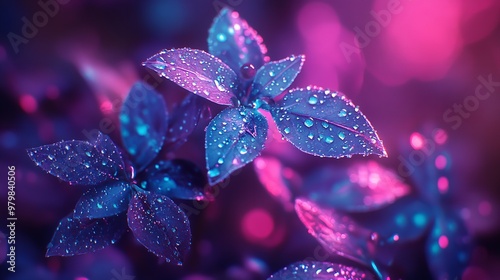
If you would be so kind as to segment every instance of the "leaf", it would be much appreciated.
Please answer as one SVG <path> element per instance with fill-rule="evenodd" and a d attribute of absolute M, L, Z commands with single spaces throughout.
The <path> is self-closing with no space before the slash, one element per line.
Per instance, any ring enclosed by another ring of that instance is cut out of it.
<path fill-rule="evenodd" d="M 244 19 L 240 18 L 238 13 L 228 8 L 223 8 L 215 19 L 209 31 L 208 42 L 209 52 L 213 55 L 219 58 L 233 69 L 238 74 L 242 65 L 248 63 L 253 65 L 257 69 L 270 59 L 266 55 L 267 49 L 263 43 L 262 39 L 257 33 Z"/>
<path fill-rule="evenodd" d="M 272 106 L 271 112 L 279 130 L 286 139 L 302 151 L 314 155 L 336 158 L 358 154 L 364 155 L 375 154 L 382 156 L 387 156 L 386 152 L 380 139 L 368 120 L 349 100 L 339 93 L 314 87 L 308 87 L 304 89 L 295 89 L 288 92 L 283 99 Z"/>
<path fill-rule="evenodd" d="M 188 138 L 192 133 L 194 131 L 200 120 L 201 115 L 204 110 L 208 110 L 208 108 L 202 101 L 200 97 L 193 95 L 188 95 L 175 109 L 169 118 L 168 127 L 166 138 L 166 145 L 169 145 L 169 150 L 173 150 L 186 142 Z"/>
<path fill-rule="evenodd" d="M 309 261 L 303 261 L 294 263 L 286 267 L 269 277 L 268 280 L 272 279 L 281 280 L 289 280 L 294 279 L 307 280 L 311 279 L 316 280 L 326 280 L 328 279 L 343 280 L 347 279 L 352 280 L 374 280 L 376 279 L 371 272 L 367 270 L 341 264 L 325 262 Z"/>
<path fill-rule="evenodd" d="M 204 189 L 206 181 L 203 172 L 192 162 L 180 159 L 173 159 L 175 160 L 161 161 L 147 169 L 145 173 L 145 179 L 141 182 L 141 187 L 148 191 L 173 198 L 193 200 L 206 200 Z"/>
<path fill-rule="evenodd" d="M 127 215 L 128 217 L 128 224 L 137 240 L 149 250 L 160 258 L 164 258 L 168 262 L 174 261 L 178 265 L 182 265 L 182 261 L 188 252 L 190 247 L 191 233 L 188 220 L 184 212 L 171 200 L 168 197 L 151 193 L 136 193 L 130 203 Z"/>
<path fill-rule="evenodd" d="M 104 248 L 112 244 L 116 243 L 126 230 L 126 224 L 124 215 L 119 215 L 96 219 L 77 219 L 69 215 L 61 220 L 48 246 L 46 256 L 71 256 L 80 254 L 91 253 Z"/>
<path fill-rule="evenodd" d="M 364 212 L 377 210 L 393 203 L 399 198 L 409 194 L 410 188 L 397 174 L 373 161 L 355 164 L 349 167 L 341 168 L 337 168 L 333 166 L 326 166 L 310 174 L 305 181 L 303 191 L 310 199 L 321 205 L 326 205 L 334 208 L 338 210 L 353 212 Z"/>
<path fill-rule="evenodd" d="M 258 111 L 243 107 L 226 109 L 217 115 L 207 126 L 205 143 L 206 153 L 206 162 L 207 166 L 209 183 L 213 185 L 225 179 L 234 171 L 253 161 L 259 154 L 262 150 L 267 137 L 268 126 L 267 121 Z"/>
<path fill-rule="evenodd" d="M 293 169 L 283 166 L 277 158 L 261 156 L 254 160 L 254 168 L 260 182 L 272 196 L 282 203 L 286 210 L 293 210 L 292 197 L 292 192 L 300 187 L 301 183 L 301 178 Z"/>
<path fill-rule="evenodd" d="M 303 198 L 295 200 L 295 211 L 302 222 L 306 227 L 311 235 L 316 238 L 323 247 L 330 253 L 348 258 L 366 265 L 370 264 L 370 260 L 368 252 L 368 244 L 371 240 L 372 232 L 362 227 L 349 217 L 339 212 L 329 209 L 322 209 L 313 202 Z"/>
<path fill-rule="evenodd" d="M 111 141 L 108 136 L 99 133 L 97 140 L 94 144 L 84 141 L 72 140 L 59 142 L 34 148 L 28 149 L 28 154 L 33 161 L 45 171 L 71 184 L 86 185 L 96 185 L 108 180 L 116 180 L 124 176 L 123 167 L 123 162 L 119 153 L 114 145 Z"/>
<path fill-rule="evenodd" d="M 84 193 L 76 205 L 74 213 L 74 218 L 81 219 L 81 218 L 94 219 L 112 216 L 118 214 L 127 210 L 131 195 L 131 185 L 123 181 L 106 183 L 102 186 L 95 187 L 90 189 Z"/>
<path fill-rule="evenodd" d="M 161 76 L 167 78 L 185 89 L 213 102 L 222 105 L 231 105 L 233 102 L 235 88 L 238 86 L 238 78 L 235 72 L 228 66 L 218 58 L 201 50 L 197 50 L 186 48 L 178 49 L 164 50 L 149 58 L 143 65 L 155 71 Z"/>
<path fill-rule="evenodd" d="M 255 97 L 266 96 L 273 98 L 279 95 L 292 84 L 300 71 L 305 60 L 305 56 L 303 55 L 296 56 L 292 55 L 284 59 L 267 63 L 258 70 L 255 76 L 252 86 L 252 92 Z"/>
<path fill-rule="evenodd" d="M 426 242 L 426 248 L 427 262 L 432 273 L 435 279 L 459 279 L 467 265 L 471 257 L 472 246 L 470 237 L 461 219 L 453 213 L 440 213 L 432 231 Z"/>
<path fill-rule="evenodd" d="M 121 135 L 124 145 L 126 149 L 133 159 L 133 162 L 136 172 L 143 170 L 158 154 L 162 147 L 167 129 L 167 111 L 163 98 L 158 94 L 148 85 L 141 83 L 136 83 L 132 88 L 127 97 L 123 105 L 120 113 Z"/>

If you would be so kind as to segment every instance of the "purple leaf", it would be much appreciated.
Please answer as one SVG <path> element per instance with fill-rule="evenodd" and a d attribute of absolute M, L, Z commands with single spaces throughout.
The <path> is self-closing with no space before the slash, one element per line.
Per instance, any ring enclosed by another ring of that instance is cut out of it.
<path fill-rule="evenodd" d="M 141 182 L 141 187 L 148 191 L 173 198 L 193 200 L 203 200 L 207 199 L 204 192 L 205 183 L 205 177 L 202 171 L 194 164 L 192 162 L 180 159 L 174 159 L 176 160 L 165 161 L 161 161 L 147 169 L 145 173 L 145 179 Z"/>
<path fill-rule="evenodd" d="M 266 55 L 267 50 L 262 39 L 255 30 L 251 28 L 245 20 L 240 18 L 238 13 L 228 8 L 223 8 L 215 19 L 209 31 L 208 42 L 209 52 L 213 55 L 219 58 L 232 68 L 237 74 L 243 65 L 247 63 L 251 64 L 257 69 L 270 59 Z"/>
<path fill-rule="evenodd" d="M 28 149 L 28 154 L 35 163 L 47 172 L 71 184 L 88 185 L 96 185 L 107 180 L 116 180 L 124 176 L 123 171 L 123 162 L 119 153 L 114 145 L 111 141 L 108 136 L 99 133 L 97 141 L 93 144 L 89 142 L 74 140 L 59 142 L 34 148 Z"/>
<path fill-rule="evenodd" d="M 158 94 L 148 85 L 141 83 L 136 83 L 132 88 L 123 105 L 120 114 L 121 134 L 124 145 L 126 149 L 133 159 L 134 166 L 138 172 L 144 169 L 157 155 L 161 149 L 167 129 L 167 113 L 165 103 L 162 97 Z"/>
<path fill-rule="evenodd" d="M 258 70 L 255 76 L 252 87 L 255 92 L 255 97 L 264 96 L 268 96 L 273 98 L 279 95 L 291 85 L 300 71 L 305 60 L 304 55 L 295 56 L 293 55 L 282 60 L 270 62 L 266 64 Z"/>
<path fill-rule="evenodd" d="M 80 219 L 84 218 L 89 219 L 93 219 L 107 217 L 115 215 L 125 211 L 128 207 L 128 203 L 131 197 L 131 185 L 123 181 L 114 182 L 106 183 L 102 186 L 98 186 L 87 191 L 82 196 L 75 207 L 74 214 L 74 218 Z"/>
<path fill-rule="evenodd" d="M 364 155 L 375 154 L 382 156 L 387 156 L 381 140 L 365 116 L 344 95 L 319 88 L 307 87 L 307 89 L 295 89 L 288 92 L 283 99 L 272 106 L 271 112 L 279 130 L 288 141 L 304 152 L 315 155 L 336 158 L 358 154 Z"/>
<path fill-rule="evenodd" d="M 213 185 L 225 179 L 234 171 L 253 161 L 259 154 L 262 150 L 267 137 L 268 124 L 266 119 L 258 111 L 243 107 L 226 109 L 217 115 L 209 124 L 206 129 L 206 137 L 205 141 L 206 155 L 206 161 L 209 183 Z"/>
<path fill-rule="evenodd" d="M 124 215 L 120 215 L 97 219 L 77 219 L 69 215 L 62 219 L 48 246 L 46 256 L 69 256 L 94 252 L 117 242 L 126 229 L 126 221 Z"/>
<path fill-rule="evenodd" d="M 166 138 L 166 145 L 169 145 L 169 150 L 173 150 L 186 142 L 188 138 L 195 129 L 200 119 L 201 115 L 204 110 L 208 110 L 208 107 L 204 103 L 200 97 L 193 95 L 188 95 L 182 102 L 181 104 L 176 107 L 169 120 Z"/>
<path fill-rule="evenodd" d="M 459 279 L 470 259 L 472 247 L 471 240 L 461 219 L 457 216 L 450 213 L 446 214 L 440 213 L 437 219 L 433 229 L 427 240 L 426 247 L 427 262 L 435 279 Z"/>
<path fill-rule="evenodd" d="M 365 163 L 360 163 L 344 168 L 337 168 L 330 166 L 323 167 L 309 175 L 304 184 L 303 193 L 311 199 L 321 205 L 326 205 L 334 208 L 338 210 L 353 212 L 363 212 L 376 210 L 393 203 L 401 197 L 407 195 L 410 191 L 410 187 L 404 183 L 397 174 L 373 161 Z"/>
<path fill-rule="evenodd" d="M 338 280 L 374 280 L 376 279 L 371 272 L 367 270 L 345 265 L 333 263 L 312 261 L 303 261 L 294 263 L 286 267 L 269 277 L 268 280 L 272 279 L 281 280 L 289 280 L 293 279 L 302 280 L 329 280 L 333 279 Z"/>
<path fill-rule="evenodd" d="M 368 252 L 368 243 L 371 242 L 372 232 L 362 227 L 344 214 L 335 211 L 331 209 L 322 209 L 314 203 L 305 199 L 296 199 L 295 204 L 295 211 L 302 222 L 306 227 L 311 235 L 316 238 L 323 247 L 330 253 L 348 258 L 355 261 L 368 265 L 370 264 L 370 260 Z"/>
<path fill-rule="evenodd" d="M 218 104 L 227 105 L 231 105 L 233 101 L 235 89 L 238 85 L 238 78 L 235 72 L 219 59 L 203 51 L 186 48 L 178 49 L 164 50 L 148 59 L 143 65 L 155 71 L 161 76 L 165 77 L 191 92 Z"/>
<path fill-rule="evenodd" d="M 178 265 L 182 265 L 182 261 L 188 252 L 190 247 L 191 233 L 188 220 L 184 212 L 171 200 L 168 197 L 151 193 L 136 193 L 130 203 L 127 215 L 129 226 L 137 240 L 149 250 L 159 257 L 164 258 L 168 262 L 174 261 Z"/>

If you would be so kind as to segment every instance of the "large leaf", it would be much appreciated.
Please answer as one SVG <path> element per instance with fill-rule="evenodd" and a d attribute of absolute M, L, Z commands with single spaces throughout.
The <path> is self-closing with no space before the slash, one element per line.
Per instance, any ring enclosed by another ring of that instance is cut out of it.
<path fill-rule="evenodd" d="M 258 111 L 243 107 L 229 108 L 223 111 L 219 114 L 211 121 L 206 130 L 205 149 L 206 147 L 206 162 L 207 166 L 209 183 L 213 185 L 221 181 L 230 175 L 234 171 L 253 161 L 259 154 L 262 150 L 267 137 L 268 124 L 266 119 Z"/>
<path fill-rule="evenodd" d="M 192 162 L 180 159 L 173 159 L 175 160 L 161 161 L 147 169 L 144 176 L 145 177 L 141 184 L 141 187 L 154 193 L 174 198 L 193 200 L 202 200 L 207 199 L 204 192 L 205 182 L 206 184 L 205 177 L 202 171 L 194 164 Z"/>
<path fill-rule="evenodd" d="M 205 110 L 209 110 L 200 97 L 190 94 L 180 103 L 170 115 L 166 139 L 166 146 L 168 144 L 169 150 L 173 150 L 186 142 L 188 138 L 195 129 L 199 122 L 201 115 Z"/>
<path fill-rule="evenodd" d="M 440 213 L 437 219 L 433 229 L 426 243 L 426 249 L 427 261 L 431 271 L 435 279 L 459 279 L 470 259 L 472 249 L 471 238 L 466 229 L 461 219 L 453 213 Z"/>
<path fill-rule="evenodd" d="M 70 215 L 62 219 L 48 246 L 46 256 L 69 256 L 94 252 L 117 242 L 126 229 L 126 220 L 124 215 L 119 215 L 97 219 L 77 219 Z"/>
<path fill-rule="evenodd" d="M 84 218 L 91 219 L 107 217 L 115 215 L 125 211 L 128 207 L 128 203 L 131 198 L 131 185 L 123 181 L 106 183 L 102 186 L 95 187 L 90 189 L 83 194 L 76 206 L 74 212 L 74 217 L 79 219 Z"/>
<path fill-rule="evenodd" d="M 266 55 L 267 50 L 261 38 L 254 29 L 252 29 L 244 19 L 240 18 L 238 13 L 228 8 L 223 8 L 215 19 L 209 31 L 208 42 L 209 52 L 213 55 L 219 58 L 232 68 L 235 72 L 239 72 L 241 65 L 248 63 L 254 65 L 256 69 L 260 68 L 268 59 Z"/>
<path fill-rule="evenodd" d="M 72 140 L 59 142 L 34 148 L 28 149 L 28 155 L 36 164 L 49 173 L 71 184 L 86 185 L 96 185 L 107 180 L 116 180 L 124 176 L 123 170 L 124 166 L 123 161 L 116 147 L 107 135 L 99 133 L 97 140 L 93 143 L 84 141 Z"/>
<path fill-rule="evenodd" d="M 302 222 L 306 227 L 311 235 L 315 237 L 328 252 L 333 254 L 342 256 L 369 266 L 371 261 L 368 250 L 368 244 L 372 236 L 372 231 L 367 230 L 345 215 L 332 209 L 322 209 L 311 201 L 302 198 L 295 201 L 295 211 Z"/>
<path fill-rule="evenodd" d="M 347 167 L 341 168 L 333 166 L 325 166 L 310 174 L 304 182 L 303 195 L 307 195 L 311 199 L 321 205 L 325 205 L 340 210 L 346 211 L 363 212 L 376 210 L 391 204 L 401 197 L 406 195 L 410 192 L 410 188 L 397 174 L 373 161 L 364 163 L 360 163 Z"/>
<path fill-rule="evenodd" d="M 305 59 L 304 55 L 295 56 L 293 55 L 282 60 L 270 62 L 266 64 L 258 70 L 255 76 L 252 87 L 252 93 L 255 97 L 264 96 L 268 96 L 273 98 L 279 95 L 292 84 L 301 69 Z"/>
<path fill-rule="evenodd" d="M 127 97 L 122 107 L 120 114 L 121 134 L 124 145 L 126 149 L 133 159 L 133 163 L 137 172 L 142 170 L 155 158 L 162 147 L 167 129 L 167 113 L 165 103 L 162 97 L 158 94 L 148 85 L 141 83 L 136 83 L 132 88 Z"/>
<path fill-rule="evenodd" d="M 272 106 L 271 112 L 279 130 L 287 140 L 304 152 L 315 155 L 338 158 L 358 154 L 364 155 L 375 154 L 382 156 L 387 155 L 380 139 L 368 120 L 344 95 L 319 88 L 309 87 L 289 91 L 284 98 Z"/>
<path fill-rule="evenodd" d="M 178 49 L 164 50 L 149 58 L 143 65 L 157 72 L 160 76 L 165 77 L 191 92 L 218 104 L 227 105 L 231 105 L 233 101 L 235 89 L 238 85 L 238 77 L 232 69 L 219 59 L 201 50 L 197 50 L 186 48 Z"/>
<path fill-rule="evenodd" d="M 129 226 L 137 240 L 149 250 L 159 257 L 163 258 L 168 262 L 174 261 L 178 265 L 182 265 L 182 261 L 189 251 L 191 239 L 191 233 L 188 219 L 183 211 L 171 200 L 168 197 L 151 193 L 136 193 L 130 203 L 127 215 Z"/>
<path fill-rule="evenodd" d="M 322 262 L 303 261 L 301 262 L 297 262 L 290 265 L 277 272 L 269 277 L 268 280 L 272 279 L 281 280 L 290 280 L 294 279 L 301 280 L 328 280 L 326 279 L 335 280 L 374 280 L 376 279 L 371 272 L 366 269 L 358 268 L 341 264 Z"/>

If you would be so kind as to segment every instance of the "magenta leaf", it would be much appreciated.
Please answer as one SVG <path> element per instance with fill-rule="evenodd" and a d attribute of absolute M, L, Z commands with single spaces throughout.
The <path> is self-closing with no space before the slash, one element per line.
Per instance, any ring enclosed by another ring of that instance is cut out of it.
<path fill-rule="evenodd" d="M 279 95 L 292 84 L 300 71 L 305 60 L 304 54 L 297 56 L 293 55 L 284 59 L 267 63 L 258 70 L 255 76 L 252 87 L 253 94 L 257 97 L 264 96 L 268 96 L 273 98 Z"/>
<path fill-rule="evenodd" d="M 206 162 L 207 166 L 209 183 L 213 185 L 225 179 L 234 171 L 253 161 L 260 153 L 264 147 L 267 136 L 268 125 L 266 119 L 256 110 L 243 107 L 226 109 L 217 115 L 209 124 L 206 129 L 206 137 L 205 141 L 206 155 Z"/>
<path fill-rule="evenodd" d="M 136 193 L 130 203 L 127 215 L 128 217 L 128 224 L 137 240 L 150 251 L 159 257 L 164 259 L 168 262 L 174 261 L 178 265 L 182 265 L 182 261 L 188 253 L 190 247 L 191 233 L 188 219 L 183 211 L 168 197 L 151 193 Z"/>
<path fill-rule="evenodd" d="M 186 48 L 178 49 L 164 50 L 149 58 L 143 65 L 157 72 L 160 76 L 165 77 L 191 92 L 218 104 L 227 105 L 231 105 L 233 101 L 235 89 L 238 85 L 238 78 L 235 72 L 228 66 L 218 58 L 203 51 Z"/>
<path fill-rule="evenodd" d="M 205 177 L 202 171 L 192 162 L 180 159 L 173 159 L 175 160 L 161 161 L 153 165 L 145 171 L 145 179 L 141 182 L 141 187 L 148 191 L 173 198 L 193 200 L 203 200 L 207 199 L 204 192 L 205 182 L 206 184 Z"/>
<path fill-rule="evenodd" d="M 125 148 L 132 157 L 134 166 L 137 172 L 145 168 L 157 155 L 161 149 L 165 136 L 167 128 L 167 113 L 165 103 L 162 97 L 149 86 L 142 83 L 136 83 L 132 88 L 123 105 L 120 113 L 121 135 Z"/>
<path fill-rule="evenodd" d="M 124 215 L 118 215 L 97 219 L 77 219 L 70 215 L 61 220 L 48 246 L 46 256 L 70 256 L 94 252 L 117 242 L 126 229 L 126 220 Z"/>
<path fill-rule="evenodd" d="M 271 112 L 279 130 L 286 139 L 302 151 L 314 155 L 337 158 L 359 154 L 363 155 L 376 154 L 380 156 L 387 156 L 383 145 L 376 132 L 364 115 L 344 95 L 315 87 L 309 87 L 305 89 L 295 89 L 288 92 L 283 99 L 272 106 Z"/>
<path fill-rule="evenodd" d="M 86 185 L 96 185 L 108 180 L 116 180 L 123 176 L 123 162 L 115 146 L 107 136 L 100 133 L 96 142 L 92 143 L 84 141 L 72 140 L 59 142 L 34 148 L 28 149 L 28 154 L 33 161 L 45 171 L 71 184 Z"/>
<path fill-rule="evenodd" d="M 274 279 L 279 280 L 290 280 L 294 279 L 301 280 L 332 280 L 330 279 L 339 280 L 374 280 L 376 279 L 370 271 L 368 270 L 340 264 L 326 262 L 308 261 L 303 261 L 301 262 L 297 262 L 290 265 L 277 272 L 269 277 L 268 280 Z"/>
<path fill-rule="evenodd" d="M 341 168 L 337 168 L 330 166 L 323 167 L 309 175 L 304 184 L 304 194 L 314 201 L 321 205 L 326 205 L 334 208 L 338 210 L 353 212 L 362 212 L 373 211 L 394 203 L 398 199 L 406 195 L 410 192 L 410 188 L 397 174 L 373 161 L 355 164 L 349 167 Z"/>
<path fill-rule="evenodd" d="M 104 185 L 95 187 L 90 189 L 83 194 L 76 206 L 74 212 L 74 218 L 80 219 L 84 218 L 89 219 L 93 219 L 107 217 L 115 215 L 125 211 L 128 207 L 128 204 L 131 198 L 131 185 L 123 181 L 104 183 Z"/>
<path fill-rule="evenodd" d="M 244 19 L 240 18 L 238 13 L 228 8 L 223 8 L 215 19 L 209 31 L 208 42 L 209 52 L 213 55 L 219 58 L 232 68 L 237 74 L 244 63 L 252 64 L 257 69 L 261 67 L 268 59 L 266 55 L 267 50 L 262 39 L 257 33 Z"/>

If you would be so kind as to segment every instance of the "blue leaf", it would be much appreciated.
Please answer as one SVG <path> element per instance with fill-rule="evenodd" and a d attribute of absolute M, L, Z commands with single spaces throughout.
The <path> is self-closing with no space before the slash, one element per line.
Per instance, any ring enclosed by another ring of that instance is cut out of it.
<path fill-rule="evenodd" d="M 348 167 L 340 168 L 332 166 L 325 166 L 310 174 L 304 182 L 303 194 L 319 204 L 328 206 L 339 210 L 351 212 L 364 212 L 377 210 L 393 203 L 401 197 L 406 195 L 410 192 L 410 188 L 397 174 L 373 161 L 355 164 Z"/>
<path fill-rule="evenodd" d="M 165 161 L 161 161 L 147 169 L 145 172 L 145 179 L 141 182 L 141 187 L 148 191 L 161 195 L 163 195 L 174 198 L 193 200 L 203 200 L 208 198 L 204 195 L 205 177 L 202 171 L 194 164 L 192 162 L 180 159 L 174 159 L 176 160 Z"/>
<path fill-rule="evenodd" d="M 167 129 L 167 113 L 165 103 L 162 97 L 158 94 L 148 85 L 141 83 L 136 83 L 132 88 L 123 105 L 120 114 L 121 134 L 124 145 L 126 149 L 133 159 L 133 163 L 138 172 L 144 169 L 157 155 L 161 149 Z"/>
<path fill-rule="evenodd" d="M 143 65 L 157 72 L 160 76 L 165 77 L 191 92 L 218 104 L 227 105 L 231 105 L 233 101 L 235 89 L 238 85 L 238 78 L 235 72 L 219 59 L 203 51 L 186 48 L 178 49 L 164 50 L 148 59 Z"/>
<path fill-rule="evenodd" d="M 130 203 L 127 215 L 129 226 L 137 240 L 149 250 L 159 257 L 164 258 L 168 262 L 174 261 L 178 265 L 182 265 L 182 261 L 188 252 L 190 247 L 191 233 L 188 220 L 184 212 L 171 200 L 168 197 L 151 193 L 136 193 Z"/>
<path fill-rule="evenodd" d="M 74 212 L 74 218 L 80 219 L 83 218 L 91 219 L 107 217 L 115 215 L 125 211 L 131 198 L 131 185 L 123 181 L 116 182 L 106 183 L 102 186 L 98 186 L 90 189 L 83 194 L 76 206 Z"/>
<path fill-rule="evenodd" d="M 268 280 L 274 279 L 279 280 L 290 280 L 294 279 L 301 280 L 324 280 L 328 279 L 343 280 L 347 279 L 352 280 L 374 280 L 376 279 L 370 271 L 368 270 L 340 264 L 324 262 L 310 261 L 295 262 L 269 277 Z"/>
<path fill-rule="evenodd" d="M 166 143 L 169 147 L 169 150 L 173 150 L 186 142 L 188 138 L 195 129 L 204 110 L 208 110 L 208 107 L 205 105 L 200 97 L 193 95 L 188 95 L 182 102 L 181 104 L 177 106 L 173 113 L 170 114 L 166 139 Z"/>
<path fill-rule="evenodd" d="M 117 242 L 126 229 L 126 220 L 124 215 L 120 215 L 97 219 L 77 219 L 69 215 L 62 219 L 48 246 L 46 256 L 69 256 L 94 252 Z"/>
<path fill-rule="evenodd" d="M 295 89 L 288 92 L 283 99 L 272 106 L 271 112 L 279 130 L 286 139 L 302 151 L 314 155 L 338 158 L 358 154 L 364 155 L 375 154 L 382 156 L 387 156 L 381 140 L 365 116 L 344 95 L 319 88 L 307 87 L 307 89 Z"/>
<path fill-rule="evenodd" d="M 268 96 L 273 98 L 279 95 L 292 84 L 301 69 L 305 59 L 304 55 L 295 56 L 294 55 L 278 61 L 269 62 L 259 69 L 256 74 L 252 86 L 252 93 L 255 97 L 264 96 Z"/>
<path fill-rule="evenodd" d="M 208 172 L 209 183 L 213 185 L 223 180 L 227 177 L 234 171 L 253 161 L 260 153 L 264 147 L 267 136 L 268 125 L 265 117 L 255 110 L 243 107 L 229 108 L 223 111 L 212 120 L 207 127 L 206 132 L 205 146 L 206 150 L 206 161 Z"/>
<path fill-rule="evenodd" d="M 426 243 L 426 249 L 427 261 L 431 271 L 435 279 L 459 279 L 470 259 L 472 247 L 471 240 L 461 219 L 457 216 L 451 213 L 440 213 L 437 219 L 433 229 Z"/>
<path fill-rule="evenodd" d="M 262 39 L 255 30 L 251 28 L 245 20 L 240 18 L 238 13 L 227 8 L 224 8 L 215 19 L 209 31 L 208 42 L 209 52 L 213 55 L 219 58 L 232 68 L 237 74 L 243 64 L 250 63 L 257 69 L 261 67 L 269 59 L 266 55 L 267 50 Z"/>
<path fill-rule="evenodd" d="M 47 172 L 71 184 L 88 185 L 96 185 L 108 180 L 116 180 L 124 176 L 123 169 L 123 162 L 119 153 L 114 145 L 108 137 L 100 133 L 97 140 L 94 144 L 84 141 L 72 140 L 59 142 L 49 145 L 28 149 L 28 154 L 35 163 Z"/>

